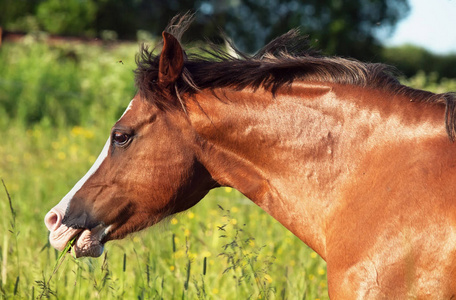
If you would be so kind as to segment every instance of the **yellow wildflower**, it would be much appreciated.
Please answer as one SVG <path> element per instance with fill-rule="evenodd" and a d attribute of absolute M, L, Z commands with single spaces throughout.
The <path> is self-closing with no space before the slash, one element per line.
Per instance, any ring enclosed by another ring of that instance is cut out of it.
<path fill-rule="evenodd" d="M 195 260 L 197 258 L 197 254 L 192 252 L 188 251 L 187 255 L 190 260 Z"/>
<path fill-rule="evenodd" d="M 66 154 L 63 152 L 58 152 L 57 157 L 59 158 L 57 159 L 64 160 L 66 158 Z"/>
<path fill-rule="evenodd" d="M 183 250 L 179 250 L 177 251 L 173 254 L 175 259 L 177 259 L 182 257 L 186 254 L 185 253 Z"/>
<path fill-rule="evenodd" d="M 211 252 L 210 252 L 206 250 L 207 251 L 202 252 L 202 257 L 210 257 L 212 255 Z"/>
<path fill-rule="evenodd" d="M 72 128 L 71 133 L 73 136 L 77 136 L 81 135 L 83 131 L 82 127 L 78 126 L 76 126 Z"/>
<path fill-rule="evenodd" d="M 90 139 L 91 139 L 95 136 L 94 135 L 93 131 L 89 130 L 85 130 L 83 134 L 85 138 Z"/>

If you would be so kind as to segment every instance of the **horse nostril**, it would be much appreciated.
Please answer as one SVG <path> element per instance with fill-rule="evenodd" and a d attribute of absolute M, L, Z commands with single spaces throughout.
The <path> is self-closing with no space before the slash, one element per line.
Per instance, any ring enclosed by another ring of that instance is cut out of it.
<path fill-rule="evenodd" d="M 49 231 L 53 231 L 59 227 L 61 225 L 62 217 L 57 211 L 53 210 L 52 210 L 48 212 L 45 217 L 45 224 Z"/>

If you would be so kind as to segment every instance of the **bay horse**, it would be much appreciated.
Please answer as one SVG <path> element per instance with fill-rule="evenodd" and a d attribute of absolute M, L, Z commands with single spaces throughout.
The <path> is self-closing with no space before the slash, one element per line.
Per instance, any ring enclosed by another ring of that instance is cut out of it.
<path fill-rule="evenodd" d="M 235 188 L 276 219 L 326 260 L 329 294 L 332 299 L 400 298 L 454 298 L 456 294 L 456 183 L 455 111 L 456 93 L 435 94 L 401 85 L 387 66 L 316 54 L 303 48 L 304 38 L 295 30 L 275 39 L 253 56 L 242 54 L 231 55 L 213 47 L 204 55 L 186 54 L 179 39 L 191 22 L 191 16 L 176 18 L 163 34 L 163 45 L 160 55 L 143 46 L 138 57 L 135 81 L 138 91 L 123 115 L 114 125 L 102 152 L 91 169 L 45 217 L 45 223 L 50 232 L 50 244 L 61 251 L 72 238 L 77 237 L 74 247 L 77 256 L 100 256 L 105 243 L 150 226 L 171 215 L 192 207 L 212 189 L 223 186 Z"/>

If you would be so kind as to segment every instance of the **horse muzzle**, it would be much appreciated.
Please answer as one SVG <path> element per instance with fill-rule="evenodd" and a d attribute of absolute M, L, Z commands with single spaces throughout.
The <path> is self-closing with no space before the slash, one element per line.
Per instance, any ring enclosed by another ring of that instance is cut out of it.
<path fill-rule="evenodd" d="M 68 243 L 76 236 L 76 240 L 73 246 L 77 257 L 81 257 L 85 256 L 96 257 L 100 256 L 103 252 L 104 246 L 104 240 L 109 232 L 110 226 L 106 226 L 99 222 L 95 222 L 87 212 L 83 212 L 79 215 L 65 214 L 56 206 L 47 213 L 44 220 L 47 227 L 50 232 L 49 239 L 51 245 L 56 249 L 60 251 L 63 251 Z"/>

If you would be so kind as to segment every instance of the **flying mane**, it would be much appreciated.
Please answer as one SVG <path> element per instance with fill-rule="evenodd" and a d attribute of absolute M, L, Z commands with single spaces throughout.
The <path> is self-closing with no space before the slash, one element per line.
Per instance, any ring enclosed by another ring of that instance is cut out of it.
<path fill-rule="evenodd" d="M 292 84 L 295 80 L 313 82 L 328 82 L 338 84 L 359 86 L 364 88 L 379 89 L 406 96 L 412 101 L 438 104 L 446 106 L 445 117 L 445 124 L 450 140 L 454 141 L 456 137 L 456 93 L 448 93 L 436 94 L 426 91 L 414 89 L 401 84 L 395 76 L 396 70 L 390 66 L 378 63 L 366 63 L 351 59 L 323 56 L 309 48 L 307 37 L 301 35 L 298 29 L 294 29 L 273 40 L 253 55 L 245 54 L 230 44 L 236 55 L 231 55 L 225 50 L 215 45 L 210 45 L 210 49 L 199 49 L 204 55 L 192 53 L 185 53 L 185 61 L 181 77 L 176 83 L 177 98 L 184 94 L 192 94 L 204 89 L 229 88 L 240 90 L 249 87 L 254 89 L 263 88 L 268 89 L 274 94 L 280 87 Z M 165 108 L 169 106 L 168 102 L 159 101 L 163 97 L 154 97 L 153 93 L 160 93 L 157 83 L 160 56 L 154 54 L 155 50 L 142 45 L 137 58 L 137 68 L 135 72 L 135 81 L 140 93 L 155 102 L 157 106 Z M 193 15 L 175 16 L 165 31 L 172 33 L 179 41 L 193 20 Z"/>

